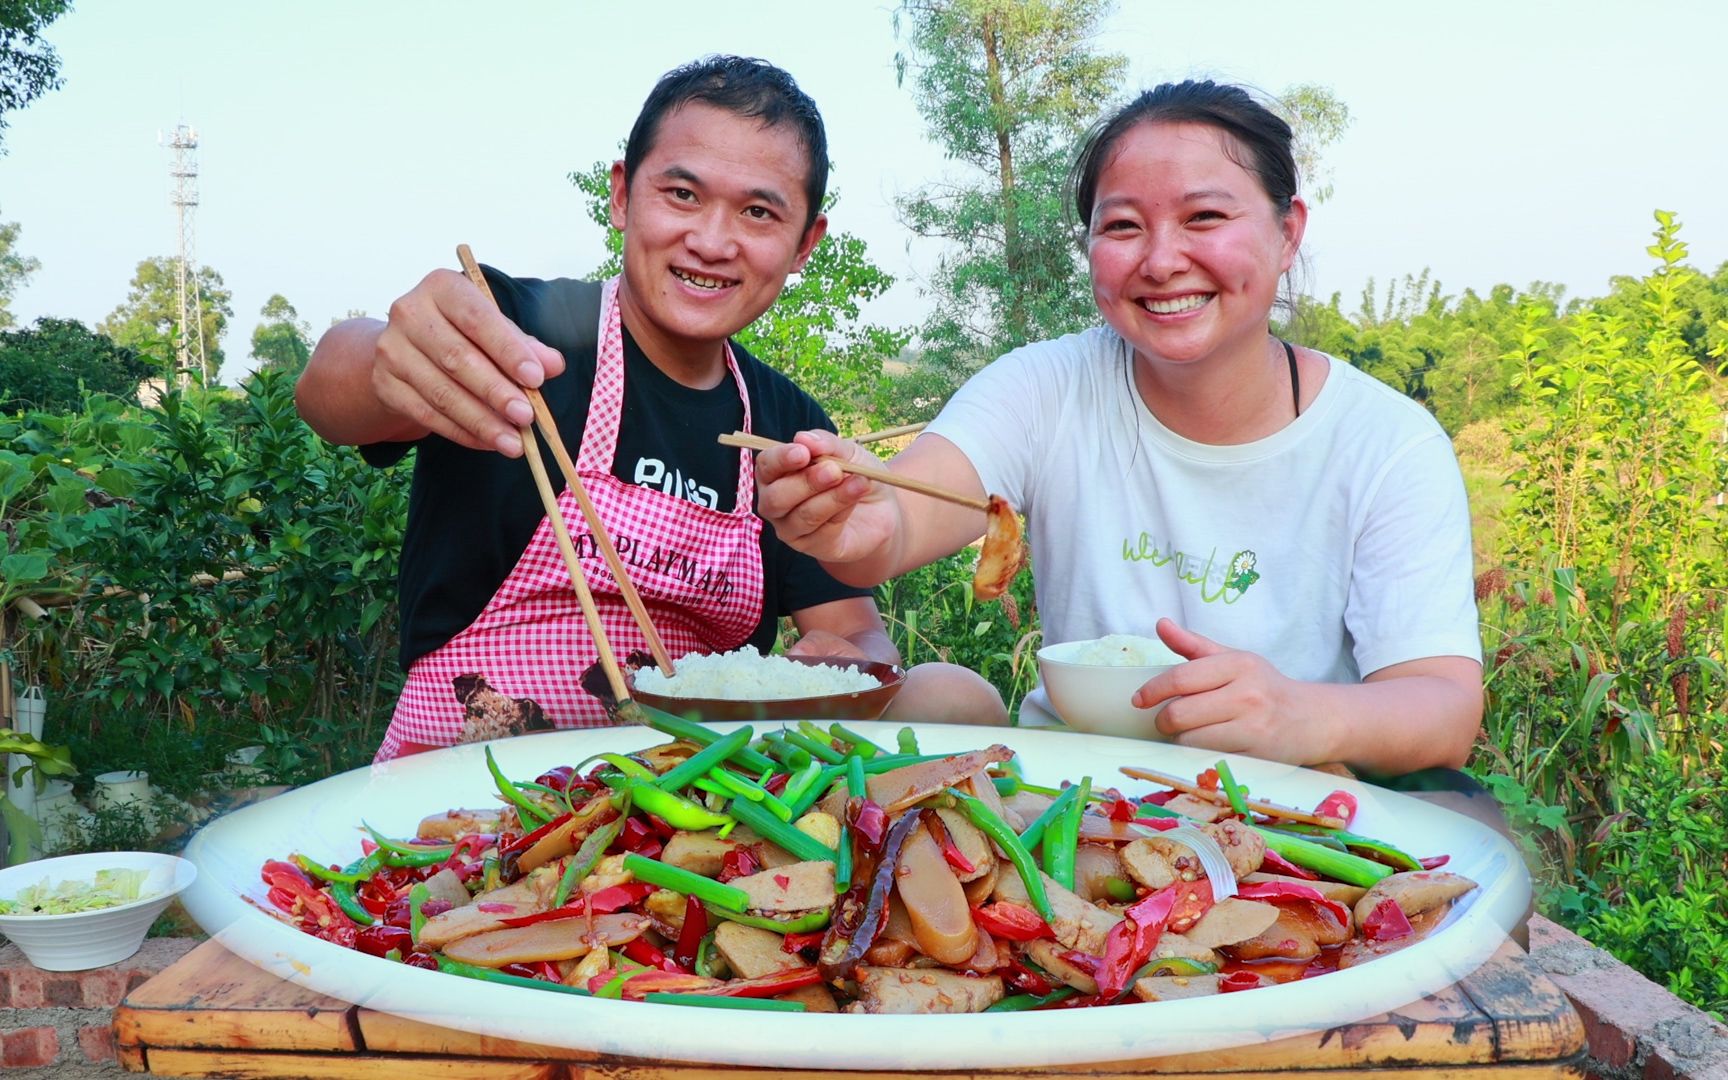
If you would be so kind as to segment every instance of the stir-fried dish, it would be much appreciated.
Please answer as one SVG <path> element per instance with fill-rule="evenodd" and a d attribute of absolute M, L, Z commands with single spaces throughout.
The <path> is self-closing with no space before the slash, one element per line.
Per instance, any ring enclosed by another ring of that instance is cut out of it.
<path fill-rule="evenodd" d="M 358 859 L 339 868 L 296 854 L 261 870 L 279 917 L 322 939 L 388 960 L 459 976 L 571 994 L 715 1007 L 862 1013 L 951 1013 L 1099 1006 L 1235 992 L 1316 976 L 1372 960 L 1421 939 L 1475 883 L 1349 828 L 1356 799 L 1339 790 L 1309 812 L 1250 797 L 1223 762 L 1192 780 L 1125 766 L 1137 793 L 1082 778 L 1054 789 L 1024 782 L 1013 751 L 999 744 L 960 754 L 922 755 L 910 728 L 889 749 L 836 724 L 726 733 L 652 711 L 669 741 L 629 755 L 605 754 L 529 778 L 508 778 L 487 752 L 499 804 L 433 813 L 406 839 L 365 828 Z"/>

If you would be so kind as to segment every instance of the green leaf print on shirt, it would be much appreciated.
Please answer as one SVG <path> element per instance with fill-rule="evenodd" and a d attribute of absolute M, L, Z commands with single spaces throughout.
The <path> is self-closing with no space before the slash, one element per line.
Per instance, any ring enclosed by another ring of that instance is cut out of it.
<path fill-rule="evenodd" d="M 1251 550 L 1240 550 L 1231 559 L 1227 572 L 1216 587 L 1210 583 L 1217 552 L 1215 548 L 1203 562 L 1195 556 L 1178 550 L 1164 551 L 1150 534 L 1143 532 L 1136 537 L 1123 539 L 1121 556 L 1125 562 L 1148 562 L 1154 567 L 1172 566 L 1179 580 L 1198 587 L 1202 602 L 1233 604 L 1262 576 L 1254 569 L 1258 556 Z"/>

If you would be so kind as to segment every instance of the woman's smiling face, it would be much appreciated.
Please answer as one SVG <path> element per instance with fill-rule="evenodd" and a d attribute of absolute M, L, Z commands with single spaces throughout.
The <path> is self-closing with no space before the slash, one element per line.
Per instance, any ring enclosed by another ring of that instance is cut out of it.
<path fill-rule="evenodd" d="M 1231 158 L 1227 134 L 1207 124 L 1143 122 L 1123 133 L 1100 172 L 1086 243 L 1095 300 L 1106 322 L 1147 359 L 1187 364 L 1239 349 L 1262 349 L 1269 316 L 1281 276 L 1291 266 L 1302 237 L 1307 208 L 1297 199 L 1281 215 L 1255 175 Z"/>

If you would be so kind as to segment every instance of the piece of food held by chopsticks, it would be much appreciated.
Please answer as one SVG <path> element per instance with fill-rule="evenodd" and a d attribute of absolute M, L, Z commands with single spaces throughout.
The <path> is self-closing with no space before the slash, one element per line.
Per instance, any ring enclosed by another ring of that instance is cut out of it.
<path fill-rule="evenodd" d="M 1025 562 L 1025 549 L 1018 515 L 1004 498 L 993 494 L 981 499 L 891 472 L 885 468 L 836 459 L 836 464 L 845 472 L 866 477 L 881 483 L 984 512 L 987 518 L 982 548 L 973 579 L 974 597 L 982 601 L 994 600 L 1004 594 Z M 776 440 L 743 432 L 718 436 L 720 444 L 760 451 L 786 445 Z"/>

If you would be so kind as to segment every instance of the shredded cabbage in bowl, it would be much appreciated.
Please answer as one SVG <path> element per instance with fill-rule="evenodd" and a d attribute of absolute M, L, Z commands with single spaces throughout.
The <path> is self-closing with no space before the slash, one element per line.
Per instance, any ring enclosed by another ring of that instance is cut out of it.
<path fill-rule="evenodd" d="M 64 915 L 102 909 L 129 903 L 155 894 L 141 891 L 149 870 L 141 868 L 97 870 L 93 880 L 68 879 L 52 885 L 46 876 L 38 884 L 25 887 L 11 900 L 0 899 L 0 915 Z"/>

